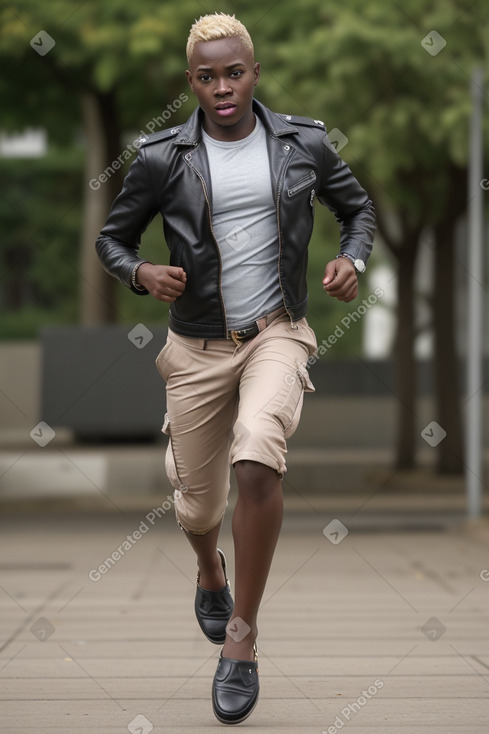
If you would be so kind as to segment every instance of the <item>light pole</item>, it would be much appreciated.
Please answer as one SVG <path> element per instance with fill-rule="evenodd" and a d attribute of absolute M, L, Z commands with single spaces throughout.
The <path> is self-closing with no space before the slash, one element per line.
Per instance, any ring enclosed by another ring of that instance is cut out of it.
<path fill-rule="evenodd" d="M 483 361 L 483 295 L 484 291 L 483 234 L 483 189 L 481 184 L 483 177 L 482 165 L 483 159 L 482 128 L 483 86 L 484 82 L 482 68 L 475 67 L 471 79 L 471 88 L 472 110 L 470 130 L 469 187 L 469 225 L 467 339 L 467 426 L 466 435 L 467 439 L 466 454 L 467 515 L 471 520 L 480 517 L 482 491 L 482 423 L 483 381 L 482 367 Z"/>

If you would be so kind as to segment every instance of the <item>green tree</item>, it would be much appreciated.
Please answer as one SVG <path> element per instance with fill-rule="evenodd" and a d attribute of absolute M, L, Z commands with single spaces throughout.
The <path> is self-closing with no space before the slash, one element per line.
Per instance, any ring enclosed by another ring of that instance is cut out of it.
<path fill-rule="evenodd" d="M 3 110 L 2 125 L 4 129 L 18 129 L 27 126 L 45 126 L 53 141 L 67 143 L 77 126 L 85 138 L 86 150 L 83 198 L 83 221 L 81 237 L 81 315 L 83 323 L 101 323 L 115 319 L 115 282 L 100 268 L 93 245 L 106 217 L 110 205 L 122 184 L 122 165 L 134 150 L 131 141 L 123 141 L 123 131 L 132 130 L 135 136 L 149 124 L 155 129 L 168 124 L 168 117 L 152 123 L 153 117 L 157 117 L 171 105 L 171 120 L 177 122 L 186 84 L 182 71 L 185 56 L 181 38 L 185 38 L 189 18 L 195 10 L 195 2 L 181 2 L 178 8 L 148 0 L 133 4 L 120 0 L 108 0 L 102 4 L 91 2 L 77 4 L 64 0 L 41 5 L 33 0 L 18 0 L 14 7 L 4 6 L 0 9 L 0 57 L 1 69 L 0 104 Z"/>
<path fill-rule="evenodd" d="M 0 300 L 2 315 L 0 322 L 0 338 L 29 338 L 47 321 L 76 321 L 78 314 L 78 300 L 76 296 L 79 273 L 73 258 L 73 244 L 77 239 L 80 221 L 80 208 L 74 204 L 80 196 L 80 169 L 83 154 L 81 150 L 72 149 L 69 156 L 63 151 L 51 150 L 47 156 L 33 160 L 1 160 L 1 179 L 8 182 L 8 201 L 0 195 L 0 270 L 2 274 Z M 52 210 L 57 210 L 55 228 L 53 227 Z"/>
<path fill-rule="evenodd" d="M 469 76 L 475 62 L 488 66 L 489 5 L 461 0 L 406 1 L 402 3 L 356 0 L 345 2 L 303 0 L 298 13 L 296 3 L 287 3 L 295 18 L 288 34 L 280 23 L 265 49 L 269 99 L 276 103 L 286 91 L 297 110 L 316 117 L 323 109 L 328 128 L 338 128 L 349 140 L 341 153 L 370 191 L 377 210 L 379 232 L 398 268 L 398 317 L 395 353 L 399 415 L 397 467 L 408 468 L 415 462 L 415 437 L 419 429 L 415 423 L 416 369 L 414 354 L 416 285 L 415 268 L 419 248 L 427 245 L 426 228 L 434 230 L 435 274 L 433 305 L 436 352 L 436 390 L 439 418 L 448 435 L 439 448 L 439 470 L 461 471 L 463 460 L 454 318 L 454 227 L 467 202 L 465 188 L 470 107 Z"/>

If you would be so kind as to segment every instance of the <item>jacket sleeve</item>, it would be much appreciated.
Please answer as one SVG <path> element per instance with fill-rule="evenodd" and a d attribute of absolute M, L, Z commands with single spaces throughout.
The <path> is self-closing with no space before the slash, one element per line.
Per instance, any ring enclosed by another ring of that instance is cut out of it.
<path fill-rule="evenodd" d="M 373 205 L 366 192 L 355 178 L 347 164 L 340 158 L 332 146 L 327 135 L 323 140 L 323 166 L 321 182 L 317 195 L 320 202 L 328 207 L 333 213 L 340 226 L 340 253 L 344 253 L 361 260 L 366 264 L 372 249 L 375 230 L 375 211 Z"/>
<path fill-rule="evenodd" d="M 103 266 L 112 276 L 116 277 L 126 286 L 139 295 L 145 295 L 149 291 L 133 289 L 131 278 L 135 265 L 146 261 L 138 256 L 141 236 L 158 211 L 158 208 L 151 184 L 144 150 L 140 150 L 138 155 L 131 165 L 120 193 L 115 199 L 106 222 L 96 242 L 96 250 Z"/>

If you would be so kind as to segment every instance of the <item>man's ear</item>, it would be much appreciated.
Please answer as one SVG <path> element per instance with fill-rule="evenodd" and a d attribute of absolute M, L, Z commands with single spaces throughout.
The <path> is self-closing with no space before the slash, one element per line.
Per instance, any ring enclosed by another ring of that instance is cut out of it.
<path fill-rule="evenodd" d="M 187 71 L 185 72 L 187 80 L 192 91 L 193 93 L 193 81 L 191 72 L 189 70 L 185 70 Z"/>
<path fill-rule="evenodd" d="M 256 62 L 254 65 L 254 87 L 258 84 L 260 76 L 260 72 L 261 68 L 260 63 Z"/>

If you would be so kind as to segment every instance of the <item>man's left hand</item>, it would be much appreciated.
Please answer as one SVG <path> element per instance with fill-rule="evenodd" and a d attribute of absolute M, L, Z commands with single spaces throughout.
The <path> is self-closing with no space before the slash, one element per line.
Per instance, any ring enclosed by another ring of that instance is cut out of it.
<path fill-rule="evenodd" d="M 329 262 L 326 267 L 323 281 L 323 288 L 329 295 L 336 298 L 340 301 L 348 302 L 356 298 L 358 294 L 358 281 L 355 268 L 351 260 L 345 257 L 341 257 Z"/>

